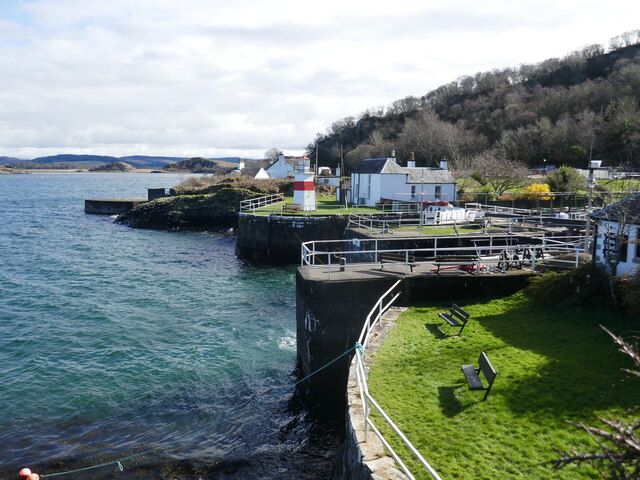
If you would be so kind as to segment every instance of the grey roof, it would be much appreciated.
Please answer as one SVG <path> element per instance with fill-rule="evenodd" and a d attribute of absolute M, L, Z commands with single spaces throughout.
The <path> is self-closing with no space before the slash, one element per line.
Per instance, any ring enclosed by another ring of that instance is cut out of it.
<path fill-rule="evenodd" d="M 373 174 L 389 173 L 400 174 L 405 173 L 402 168 L 393 160 L 389 158 L 378 158 L 374 159 L 366 159 L 359 165 L 354 173 Z"/>
<path fill-rule="evenodd" d="M 242 176 L 246 176 L 255 177 L 263 167 L 258 166 L 254 166 L 252 167 L 246 167 L 241 170 L 241 174 Z"/>
<path fill-rule="evenodd" d="M 449 170 L 425 168 L 405 167 L 402 170 L 409 175 L 407 183 L 412 184 L 412 183 L 423 184 L 421 183 L 447 184 L 456 183 L 456 181 Z"/>
<path fill-rule="evenodd" d="M 590 216 L 593 218 L 614 221 L 622 221 L 628 224 L 640 224 L 640 193 L 636 193 L 616 203 L 595 212 Z"/>
<path fill-rule="evenodd" d="M 367 159 L 362 162 L 355 171 L 355 173 L 364 174 L 408 174 L 407 183 L 412 184 L 420 184 L 424 183 L 435 184 L 450 184 L 456 182 L 450 171 L 446 170 L 421 167 L 402 167 L 396 163 L 393 159 L 385 158 L 378 158 L 374 159 Z"/>

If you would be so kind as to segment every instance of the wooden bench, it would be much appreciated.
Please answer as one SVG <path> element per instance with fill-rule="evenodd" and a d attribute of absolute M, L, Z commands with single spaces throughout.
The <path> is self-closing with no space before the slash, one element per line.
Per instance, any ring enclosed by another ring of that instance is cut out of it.
<path fill-rule="evenodd" d="M 479 390 L 486 391 L 483 401 L 487 399 L 490 391 L 498 372 L 492 366 L 485 352 L 481 352 L 478 361 L 479 368 L 477 368 L 473 365 L 462 365 L 461 368 L 470 390 L 475 391 Z M 480 376 L 481 371 L 484 376 L 488 386 L 484 386 Z"/>
<path fill-rule="evenodd" d="M 381 264 L 381 268 L 384 268 L 384 263 L 404 264 L 406 263 L 410 268 L 413 273 L 413 267 L 416 266 L 416 260 L 414 255 L 409 255 L 389 253 L 379 253 L 379 259 Z"/>
<path fill-rule="evenodd" d="M 449 266 L 449 265 L 457 267 L 461 265 L 473 265 L 477 263 L 477 257 L 472 255 L 444 255 L 440 256 L 436 256 L 434 260 L 434 264 L 436 267 L 435 271 L 438 275 L 442 266 Z"/>
<path fill-rule="evenodd" d="M 456 327 L 460 327 L 459 335 L 461 334 L 468 320 L 469 320 L 470 314 L 455 304 L 452 304 L 449 312 L 443 312 L 438 314 L 441 318 L 445 320 L 449 325 Z"/>
<path fill-rule="evenodd" d="M 284 206 L 283 204 L 282 211 L 285 212 L 294 212 L 299 211 L 301 210 L 301 206 L 298 204 L 285 204 Z"/>

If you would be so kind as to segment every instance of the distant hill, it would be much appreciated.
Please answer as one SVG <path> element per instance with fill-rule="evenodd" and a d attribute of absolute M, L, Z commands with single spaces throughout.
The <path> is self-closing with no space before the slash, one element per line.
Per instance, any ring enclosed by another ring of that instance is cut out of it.
<path fill-rule="evenodd" d="M 135 169 L 131 165 L 124 162 L 115 162 L 110 164 L 102 165 L 89 169 L 90 172 L 125 172 L 130 171 Z"/>
<path fill-rule="evenodd" d="M 120 157 L 119 160 L 127 163 L 137 168 L 155 168 L 162 167 L 170 163 L 177 162 L 185 159 L 185 157 L 176 157 L 154 156 L 133 155 L 129 156 Z"/>
<path fill-rule="evenodd" d="M 119 161 L 116 157 L 96 155 L 85 155 L 63 154 L 59 155 L 48 156 L 33 158 L 35 159 L 29 160 L 34 163 L 48 164 L 53 163 L 59 164 L 80 163 L 94 162 L 109 163 L 113 163 Z"/>
<path fill-rule="evenodd" d="M 21 162 L 24 160 L 16 158 L 5 156 L 0 156 L 0 165 L 15 165 L 16 162 Z"/>
<path fill-rule="evenodd" d="M 152 168 L 156 169 L 164 167 L 170 164 L 176 164 L 189 159 L 185 157 L 154 156 L 136 155 L 117 157 L 102 155 L 59 154 L 57 155 L 39 157 L 29 160 L 21 159 L 10 157 L 0 157 L 0 164 L 20 166 L 22 168 L 93 168 L 103 165 L 113 164 L 119 162 L 123 162 L 135 168 L 144 169 Z M 219 166 L 234 166 L 239 162 L 239 157 L 223 157 L 210 159 L 206 157 L 202 159 L 213 162 Z M 258 162 L 261 160 L 249 159 L 242 159 L 246 162 Z M 178 169 L 185 170 L 191 170 L 181 165 Z M 203 158 L 201 157 L 191 157 L 194 158 Z"/>
<path fill-rule="evenodd" d="M 202 157 L 195 157 L 177 162 L 171 163 L 163 167 L 163 170 L 168 171 L 188 171 L 196 173 L 216 173 L 217 168 L 220 166 L 224 166 L 228 168 L 233 168 L 234 164 L 230 162 L 226 162 L 210 160 Z"/>

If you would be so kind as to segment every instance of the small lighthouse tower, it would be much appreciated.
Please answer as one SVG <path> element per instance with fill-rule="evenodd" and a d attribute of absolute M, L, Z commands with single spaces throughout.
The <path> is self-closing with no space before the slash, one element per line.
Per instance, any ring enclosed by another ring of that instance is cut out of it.
<path fill-rule="evenodd" d="M 296 160 L 294 168 L 295 175 L 294 194 L 293 204 L 300 205 L 300 211 L 311 211 L 316 210 L 316 203 L 314 181 L 314 174 L 310 168 L 310 161 L 308 157 L 302 157 Z"/>

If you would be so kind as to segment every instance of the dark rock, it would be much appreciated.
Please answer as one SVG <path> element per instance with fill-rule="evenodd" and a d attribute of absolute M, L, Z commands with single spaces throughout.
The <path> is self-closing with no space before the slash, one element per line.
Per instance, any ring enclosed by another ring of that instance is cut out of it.
<path fill-rule="evenodd" d="M 138 206 L 118 216 L 115 222 L 128 225 L 133 228 L 164 229 L 173 231 L 190 230 L 219 230 L 223 228 L 236 228 L 238 221 L 239 205 L 242 200 L 256 197 L 261 195 L 245 189 L 232 188 L 226 185 L 222 185 L 213 193 L 194 195 L 180 195 L 161 198 Z"/>

